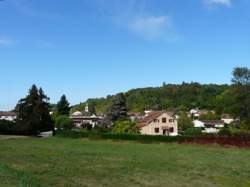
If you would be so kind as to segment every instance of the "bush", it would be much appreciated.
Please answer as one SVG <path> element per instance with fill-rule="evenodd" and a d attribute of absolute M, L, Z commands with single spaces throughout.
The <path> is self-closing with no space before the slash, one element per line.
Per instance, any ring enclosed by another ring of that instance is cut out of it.
<path fill-rule="evenodd" d="M 223 127 L 225 128 L 223 128 L 219 131 L 218 135 L 225 136 L 230 136 L 231 134 L 231 132 L 229 128 Z"/>
<path fill-rule="evenodd" d="M 56 128 L 59 129 L 72 129 L 73 127 L 73 120 L 68 117 L 69 116 L 62 115 L 57 117 L 56 116 L 55 122 Z"/>
<path fill-rule="evenodd" d="M 184 133 L 185 136 L 198 136 L 202 135 L 202 129 L 200 128 L 196 128 L 195 127 L 187 129 Z"/>
<path fill-rule="evenodd" d="M 224 128 L 220 130 L 219 135 L 227 136 L 242 137 L 250 137 L 250 131 L 245 129 L 235 128 L 236 127 L 231 127 L 229 128 Z"/>
<path fill-rule="evenodd" d="M 15 122 L 11 121 L 4 120 L 0 120 L 0 134 L 9 135 L 15 134 L 15 128 L 16 130 Z"/>
<path fill-rule="evenodd" d="M 116 121 L 114 124 L 114 126 L 112 130 L 113 133 L 120 133 L 135 134 L 139 134 L 140 132 L 139 128 L 138 128 L 136 123 L 129 120 L 123 120 L 119 121 Z"/>
<path fill-rule="evenodd" d="M 57 132 L 57 136 L 59 137 L 74 138 L 81 138 L 100 139 L 105 139 L 118 140 L 122 140 L 137 141 L 146 143 L 153 142 L 177 142 L 182 141 L 188 137 L 177 136 L 173 137 L 174 136 L 153 136 L 149 135 L 129 134 L 125 134 L 119 133 L 121 134 L 109 133 L 103 133 L 93 132 L 74 130 L 60 130 Z"/>

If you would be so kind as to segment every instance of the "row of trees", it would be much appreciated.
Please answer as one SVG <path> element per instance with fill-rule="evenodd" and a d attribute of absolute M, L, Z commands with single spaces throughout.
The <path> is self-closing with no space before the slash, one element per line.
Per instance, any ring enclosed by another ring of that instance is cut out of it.
<path fill-rule="evenodd" d="M 232 85 L 201 85 L 197 83 L 184 83 L 181 85 L 168 85 L 164 84 L 163 87 L 157 88 L 151 88 L 131 90 L 125 94 L 121 93 L 114 96 L 110 96 L 105 99 L 98 99 L 88 100 L 92 107 L 93 112 L 95 112 L 95 107 L 99 108 L 102 102 L 106 108 L 105 110 L 106 116 L 103 124 L 107 126 L 113 123 L 113 130 L 119 132 L 138 132 L 134 123 L 128 120 L 127 115 L 127 111 L 130 110 L 141 111 L 146 108 L 150 108 L 158 110 L 168 109 L 172 107 L 181 111 L 184 111 L 193 107 L 198 107 L 210 109 L 215 109 L 218 114 L 225 112 L 232 114 L 236 117 L 240 117 L 242 124 L 245 128 L 250 129 L 250 69 L 246 68 L 235 68 L 233 74 Z M 15 109 L 17 113 L 17 118 L 15 126 L 15 131 L 20 134 L 34 135 L 40 133 L 38 132 L 53 130 L 55 125 L 60 128 L 72 128 L 72 121 L 68 117 L 71 109 L 68 101 L 65 95 L 62 96 L 59 102 L 55 105 L 53 115 L 50 115 L 50 108 L 49 99 L 44 93 L 42 89 L 33 85 L 29 91 L 28 95 L 19 101 Z M 184 130 L 190 126 L 190 122 L 186 117 L 182 116 L 180 123 Z"/>

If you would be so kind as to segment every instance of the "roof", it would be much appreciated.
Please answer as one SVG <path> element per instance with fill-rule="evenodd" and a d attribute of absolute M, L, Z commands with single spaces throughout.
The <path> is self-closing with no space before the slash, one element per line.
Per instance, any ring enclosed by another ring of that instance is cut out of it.
<path fill-rule="evenodd" d="M 224 121 L 222 120 L 201 120 L 204 124 L 209 125 L 215 125 L 220 124 L 224 124 Z"/>
<path fill-rule="evenodd" d="M 16 116 L 16 113 L 15 112 L 7 111 L 0 111 L 0 116 Z"/>
<path fill-rule="evenodd" d="M 155 111 L 148 113 L 147 116 L 142 119 L 138 122 L 138 126 L 141 127 L 142 127 L 146 126 L 150 123 L 155 119 L 159 117 L 161 115 L 165 113 L 166 113 L 170 116 L 174 116 L 174 113 L 173 112 L 159 111 Z"/>

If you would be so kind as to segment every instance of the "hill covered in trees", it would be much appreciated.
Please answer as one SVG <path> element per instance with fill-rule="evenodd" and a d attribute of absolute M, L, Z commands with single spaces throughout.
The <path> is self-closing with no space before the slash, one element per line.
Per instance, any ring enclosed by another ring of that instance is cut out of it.
<path fill-rule="evenodd" d="M 146 109 L 163 110 L 171 110 L 175 109 L 180 110 L 188 110 L 192 108 L 212 109 L 219 108 L 221 105 L 220 101 L 222 96 L 226 94 L 224 93 L 232 86 L 228 85 L 206 84 L 193 83 L 171 84 L 164 84 L 160 87 L 151 87 L 145 88 L 133 89 L 125 93 L 127 107 L 129 112 L 141 112 Z M 105 113 L 107 108 L 111 103 L 114 96 L 109 95 L 105 98 L 101 98 L 89 99 L 85 102 L 78 105 L 72 107 L 72 112 L 78 110 L 83 110 L 87 102 L 92 108 L 95 108 L 96 112 Z"/>

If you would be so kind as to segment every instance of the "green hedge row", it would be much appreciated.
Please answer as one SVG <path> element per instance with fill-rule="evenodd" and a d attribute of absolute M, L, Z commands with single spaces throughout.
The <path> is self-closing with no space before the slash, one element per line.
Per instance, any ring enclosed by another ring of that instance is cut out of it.
<path fill-rule="evenodd" d="M 121 140 L 138 141 L 143 142 L 182 142 L 189 141 L 193 138 L 192 137 L 184 136 L 153 136 L 149 135 L 123 134 L 105 133 L 93 132 L 89 132 L 75 131 L 66 130 L 62 131 L 58 131 L 56 135 L 56 136 L 60 137 L 73 138 L 83 138 L 98 139 L 102 139 Z"/>

